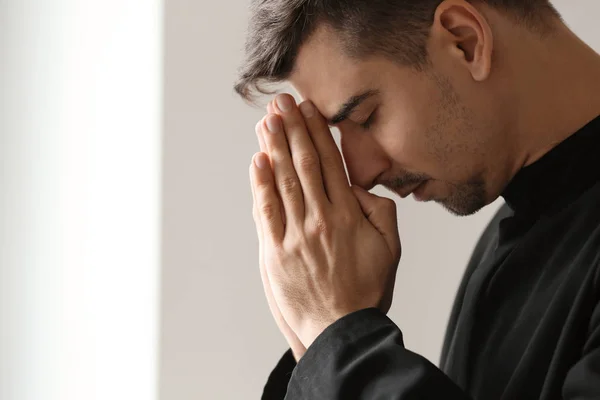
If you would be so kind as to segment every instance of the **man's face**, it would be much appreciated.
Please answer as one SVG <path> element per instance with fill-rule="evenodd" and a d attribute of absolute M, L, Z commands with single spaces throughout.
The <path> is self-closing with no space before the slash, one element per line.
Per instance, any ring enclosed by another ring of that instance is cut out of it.
<path fill-rule="evenodd" d="M 338 44 L 335 33 L 321 28 L 301 47 L 295 69 L 289 80 L 303 99 L 310 99 L 325 117 L 340 130 L 343 154 L 352 183 L 367 189 L 380 184 L 404 197 L 412 192 L 418 200 L 438 202 L 457 215 L 471 215 L 494 199 L 489 193 L 489 181 L 493 175 L 489 168 L 501 157 L 495 133 L 500 128 L 490 109 L 489 99 L 480 95 L 464 72 L 440 55 L 432 55 L 433 66 L 423 73 L 401 66 L 385 58 L 373 56 L 363 60 L 355 60 L 346 56 Z M 441 60 L 436 66 L 436 58 Z"/>

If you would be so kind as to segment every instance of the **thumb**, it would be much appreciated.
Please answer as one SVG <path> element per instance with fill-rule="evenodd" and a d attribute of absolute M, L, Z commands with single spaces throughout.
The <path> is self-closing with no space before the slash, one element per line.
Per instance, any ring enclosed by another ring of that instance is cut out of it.
<path fill-rule="evenodd" d="M 399 235 L 397 223 L 397 215 L 396 204 L 393 200 L 375 195 L 358 186 L 354 185 L 351 187 L 359 203 L 363 213 L 368 220 L 385 238 L 391 250 L 398 247 L 399 239 Z"/>

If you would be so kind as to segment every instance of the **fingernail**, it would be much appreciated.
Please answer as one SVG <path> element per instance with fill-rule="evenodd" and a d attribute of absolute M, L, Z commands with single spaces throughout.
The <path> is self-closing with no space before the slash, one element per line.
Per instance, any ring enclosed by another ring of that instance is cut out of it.
<path fill-rule="evenodd" d="M 280 128 L 280 123 L 279 119 L 280 118 L 275 115 L 269 115 L 266 120 L 266 124 L 268 129 L 271 133 L 275 133 L 279 132 Z"/>
<path fill-rule="evenodd" d="M 262 153 L 260 153 L 254 157 L 254 161 L 257 167 L 261 169 L 263 169 L 266 167 L 267 163 L 267 161 L 265 155 Z"/>
<path fill-rule="evenodd" d="M 309 118 L 313 116 L 314 114 L 314 107 L 310 101 L 306 101 L 299 105 L 301 112 L 305 118 Z"/>
<path fill-rule="evenodd" d="M 293 105 L 293 99 L 288 95 L 283 94 L 285 95 L 281 95 L 277 96 L 276 100 L 277 104 L 278 107 L 281 111 L 286 112 L 291 110 Z"/>

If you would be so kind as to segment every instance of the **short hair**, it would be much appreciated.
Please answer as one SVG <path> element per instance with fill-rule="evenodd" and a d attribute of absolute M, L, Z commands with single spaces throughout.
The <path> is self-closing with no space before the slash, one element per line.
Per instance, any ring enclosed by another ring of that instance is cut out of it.
<path fill-rule="evenodd" d="M 288 79 L 293 70 L 299 49 L 320 24 L 325 24 L 340 35 L 342 46 L 348 55 L 358 58 L 375 54 L 386 56 L 403 65 L 421 69 L 427 62 L 426 42 L 436 9 L 444 0 L 252 0 L 251 13 L 245 47 L 245 60 L 240 69 L 239 78 L 234 87 L 235 91 L 246 100 L 252 100 L 254 90 L 264 94 L 272 93 L 263 88 L 262 83 L 277 83 Z M 524 24 L 533 31 L 544 32 L 551 28 L 549 21 L 552 16 L 561 17 L 549 0 L 468 0 L 469 2 L 485 4 L 504 12 L 518 23 Z"/>

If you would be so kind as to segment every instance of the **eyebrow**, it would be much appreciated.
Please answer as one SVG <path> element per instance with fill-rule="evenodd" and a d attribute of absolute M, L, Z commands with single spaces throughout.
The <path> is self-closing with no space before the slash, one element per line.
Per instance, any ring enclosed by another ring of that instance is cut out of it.
<path fill-rule="evenodd" d="M 363 102 L 367 99 L 380 93 L 378 90 L 369 90 L 361 94 L 350 97 L 340 108 L 338 112 L 327 122 L 331 125 L 337 124 L 347 119 L 351 115 L 355 108 L 359 106 Z"/>

